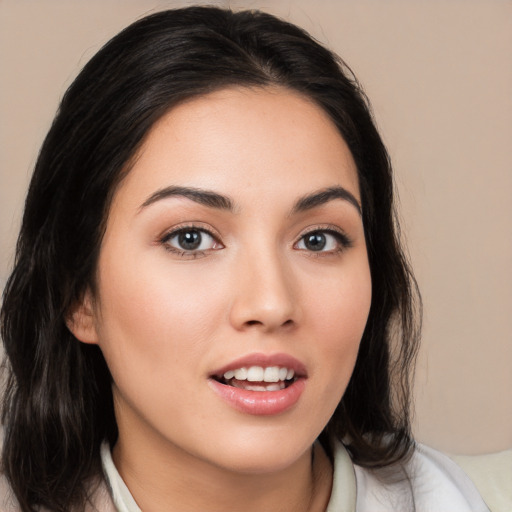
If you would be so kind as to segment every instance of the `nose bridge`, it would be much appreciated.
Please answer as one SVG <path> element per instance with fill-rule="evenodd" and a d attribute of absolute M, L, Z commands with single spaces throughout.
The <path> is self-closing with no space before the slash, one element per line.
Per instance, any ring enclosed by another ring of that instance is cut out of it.
<path fill-rule="evenodd" d="M 238 329 L 250 326 L 257 326 L 266 330 L 272 330 L 284 325 L 289 325 L 297 321 L 298 311 L 297 293 L 294 284 L 293 273 L 286 263 L 286 258 L 275 244 L 266 243 L 245 251 L 237 261 L 237 267 L 234 298 L 231 311 L 231 321 Z"/>

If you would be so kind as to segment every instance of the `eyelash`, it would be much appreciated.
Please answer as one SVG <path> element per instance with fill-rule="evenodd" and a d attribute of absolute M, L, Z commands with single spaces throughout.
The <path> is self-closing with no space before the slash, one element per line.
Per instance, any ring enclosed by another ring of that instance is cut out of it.
<path fill-rule="evenodd" d="M 298 241 L 294 244 L 294 248 L 300 243 L 305 241 L 307 237 L 316 234 L 330 235 L 334 238 L 338 245 L 335 249 L 324 251 L 316 251 L 305 249 L 298 249 L 307 252 L 308 256 L 313 257 L 323 257 L 336 255 L 353 246 L 352 240 L 340 229 L 329 226 L 324 227 L 320 226 L 317 226 L 313 229 L 309 230 L 301 235 Z"/>
<path fill-rule="evenodd" d="M 196 225 L 185 225 L 166 233 L 159 241 L 164 247 L 164 249 L 180 257 L 194 259 L 207 255 L 211 251 L 218 250 L 223 247 L 219 240 L 219 237 L 209 230 L 203 227 L 200 227 Z M 188 232 L 198 232 L 202 234 L 206 234 L 213 239 L 214 243 L 221 245 L 222 247 L 203 250 L 190 250 L 180 249 L 169 244 L 171 239 Z"/>
<path fill-rule="evenodd" d="M 163 245 L 165 250 L 183 258 L 187 257 L 193 259 L 207 255 L 209 252 L 218 250 L 224 248 L 217 235 L 206 228 L 191 224 L 191 225 L 182 226 L 167 233 L 160 238 L 159 243 Z M 300 243 L 305 241 L 307 237 L 315 234 L 330 235 L 336 240 L 338 247 L 334 249 L 326 251 L 321 250 L 319 251 L 309 250 L 306 248 L 297 250 L 307 252 L 310 257 L 323 257 L 338 254 L 352 246 L 352 241 L 343 231 L 333 228 L 332 226 L 326 227 L 317 226 L 301 235 L 298 241 L 293 244 L 294 249 Z M 170 240 L 178 236 L 188 232 L 197 232 L 208 235 L 215 243 L 222 247 L 211 248 L 204 250 L 187 250 L 178 248 L 170 245 Z"/>

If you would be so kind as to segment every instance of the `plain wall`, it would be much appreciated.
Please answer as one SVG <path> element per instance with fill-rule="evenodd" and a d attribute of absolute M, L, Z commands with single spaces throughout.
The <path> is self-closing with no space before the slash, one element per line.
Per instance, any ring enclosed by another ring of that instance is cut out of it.
<path fill-rule="evenodd" d="M 512 4 L 506 0 L 446 0 L 442 1 L 380 0 L 263 0 L 253 1 L 209 2 L 236 8 L 262 8 L 301 25 L 343 57 L 358 76 L 373 103 L 375 116 L 394 163 L 401 204 L 402 225 L 424 301 L 424 334 L 416 378 L 416 408 L 415 431 L 418 439 L 447 452 L 473 454 L 494 451 L 512 447 Z M 5 281 L 13 261 L 14 245 L 29 177 L 40 145 L 64 91 L 79 70 L 102 44 L 126 25 L 148 13 L 168 7 L 193 3 L 150 0 L 0 0 L 0 286 Z"/>

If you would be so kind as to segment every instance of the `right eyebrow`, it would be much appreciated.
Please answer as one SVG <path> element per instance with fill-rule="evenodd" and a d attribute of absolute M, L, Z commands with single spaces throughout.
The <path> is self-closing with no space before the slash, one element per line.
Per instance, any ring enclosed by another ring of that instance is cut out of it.
<path fill-rule="evenodd" d="M 158 201 L 171 197 L 184 197 L 193 201 L 211 208 L 226 210 L 233 212 L 235 208 L 234 201 L 228 197 L 212 191 L 192 187 L 174 186 L 170 186 L 157 191 L 147 198 L 139 208 L 139 212 L 150 205 Z"/>

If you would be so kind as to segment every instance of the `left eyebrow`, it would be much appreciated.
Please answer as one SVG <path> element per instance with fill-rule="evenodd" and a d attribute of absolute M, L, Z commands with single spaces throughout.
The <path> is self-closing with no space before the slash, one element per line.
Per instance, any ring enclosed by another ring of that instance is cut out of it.
<path fill-rule="evenodd" d="M 298 213 L 310 210 L 333 200 L 338 199 L 345 200 L 354 206 L 361 217 L 362 213 L 362 208 L 359 202 L 353 194 L 341 186 L 333 186 L 312 193 L 304 196 L 297 201 L 293 207 L 291 213 L 292 215 Z"/>

